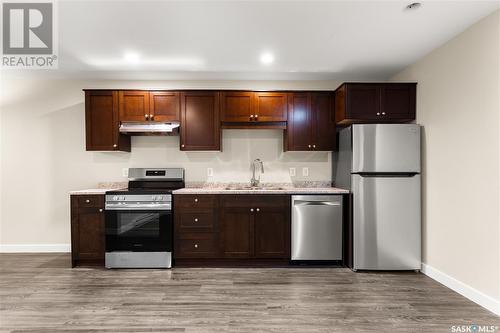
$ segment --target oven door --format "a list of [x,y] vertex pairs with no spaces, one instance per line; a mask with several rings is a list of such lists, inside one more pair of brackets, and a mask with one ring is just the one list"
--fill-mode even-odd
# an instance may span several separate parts
[[144,252],[172,252],[172,231],[173,227],[171,210],[124,210],[107,210],[105,223],[106,245],[106,252],[121,251]]

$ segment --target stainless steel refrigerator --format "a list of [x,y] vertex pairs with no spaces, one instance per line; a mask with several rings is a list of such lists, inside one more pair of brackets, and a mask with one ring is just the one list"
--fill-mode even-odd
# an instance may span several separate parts
[[415,124],[362,124],[348,127],[339,131],[339,151],[334,164],[335,186],[350,189],[352,194],[352,233],[352,269],[357,270],[418,270],[421,266],[421,231],[420,126]]

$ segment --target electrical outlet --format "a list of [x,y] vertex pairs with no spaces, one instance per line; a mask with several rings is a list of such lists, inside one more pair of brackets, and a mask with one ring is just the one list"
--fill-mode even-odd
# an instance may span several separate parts
[[307,167],[303,167],[302,170],[302,176],[307,177],[309,176],[309,168]]
[[289,169],[289,173],[291,177],[297,176],[296,175],[296,168],[292,167],[290,168]]
[[122,176],[124,177],[128,177],[128,168],[122,168]]
[[207,168],[207,176],[209,177],[213,177],[213,168]]

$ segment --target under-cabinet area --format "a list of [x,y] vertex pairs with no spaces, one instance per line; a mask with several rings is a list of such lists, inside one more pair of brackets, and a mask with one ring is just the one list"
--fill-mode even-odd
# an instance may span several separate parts
[[[129,152],[131,148],[130,135],[180,135],[179,147],[180,151],[223,151],[222,142],[223,129],[283,129],[283,151],[336,151],[336,129],[354,123],[369,123],[374,122],[400,123],[409,122],[415,119],[416,83],[344,83],[335,90],[327,91],[250,91],[228,90],[105,90],[85,89],[86,124],[86,150],[91,151],[122,151]],[[140,127],[132,132],[130,126]]]

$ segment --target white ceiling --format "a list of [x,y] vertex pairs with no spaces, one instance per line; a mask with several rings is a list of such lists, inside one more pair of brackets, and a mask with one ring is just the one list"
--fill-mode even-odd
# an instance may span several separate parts
[[[328,80],[385,79],[422,57],[485,16],[499,8],[499,1],[422,1],[422,6],[416,10],[405,10],[405,6],[413,1],[396,0],[390,1],[166,1],[61,1],[58,6],[60,65],[56,75],[101,79],[307,79]],[[276,58],[272,65],[263,65],[259,59],[262,52],[271,52]],[[138,56],[138,64],[128,63],[123,58],[127,52]]]

